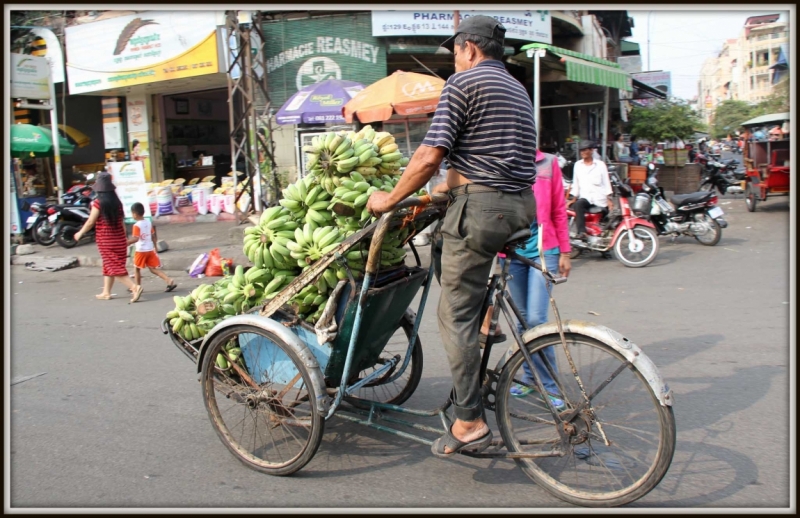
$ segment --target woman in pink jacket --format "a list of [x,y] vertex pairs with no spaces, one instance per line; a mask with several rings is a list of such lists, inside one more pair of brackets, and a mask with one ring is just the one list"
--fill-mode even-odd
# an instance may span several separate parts
[[[556,156],[537,151],[536,162],[537,175],[533,189],[537,207],[537,219],[531,226],[531,237],[522,248],[517,250],[518,254],[540,264],[543,256],[548,270],[554,272],[558,271],[561,276],[568,277],[571,268],[569,235],[561,170]],[[509,272],[512,277],[508,284],[512,298],[518,306],[528,327],[535,327],[548,321],[549,297],[545,280],[540,271],[517,260],[512,260]],[[536,354],[534,361],[537,372],[555,407],[560,410],[565,409],[565,404],[559,396],[557,386]],[[525,397],[535,390],[530,370],[526,362],[524,366],[523,385],[517,384],[510,390],[513,397]],[[542,351],[555,370],[555,351],[553,345]],[[542,229],[543,255],[538,248],[538,238],[539,224]],[[522,332],[522,326],[518,323],[518,330]]]

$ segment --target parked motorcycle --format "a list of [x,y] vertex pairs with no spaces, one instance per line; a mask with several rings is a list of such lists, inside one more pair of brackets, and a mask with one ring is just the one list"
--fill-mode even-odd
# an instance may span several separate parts
[[30,230],[33,240],[38,244],[44,246],[50,246],[57,240],[54,231],[54,225],[58,216],[57,214],[58,210],[56,205],[48,204],[43,204],[36,202],[31,204],[27,209],[34,213],[26,220],[26,232]]
[[739,163],[734,159],[730,159],[727,163],[723,163],[715,161],[709,161],[703,172],[703,176],[700,183],[700,191],[713,191],[715,187],[722,196],[727,193],[734,194],[743,193],[744,191],[742,184],[745,175],[744,171],[739,171]]
[[627,267],[643,267],[651,263],[658,254],[659,243],[656,229],[651,222],[641,217],[634,216],[628,200],[634,197],[631,187],[620,180],[613,168],[609,168],[609,177],[621,210],[612,212],[605,218],[607,208],[591,208],[585,216],[587,238],[577,239],[577,227],[575,221],[575,211],[568,207],[567,211],[573,259],[585,251],[595,251],[606,253],[613,249],[616,258]]
[[694,236],[702,245],[713,246],[717,244],[721,238],[723,228],[727,228],[727,222],[723,219],[724,211],[717,206],[718,198],[712,191],[702,191],[689,194],[673,196],[668,202],[665,198],[663,188],[658,186],[657,177],[657,170],[653,164],[648,164],[648,177],[643,185],[641,190],[634,199],[632,211],[637,215],[648,218],[661,236],[668,235],[676,237],[680,235]]
[[[58,217],[55,229],[56,240],[61,247],[68,248],[74,248],[78,243],[74,236],[83,226],[89,218],[90,212],[90,208],[85,205],[76,205],[68,206],[64,205],[59,207]],[[94,239],[95,235],[94,228],[86,233],[86,238]]]

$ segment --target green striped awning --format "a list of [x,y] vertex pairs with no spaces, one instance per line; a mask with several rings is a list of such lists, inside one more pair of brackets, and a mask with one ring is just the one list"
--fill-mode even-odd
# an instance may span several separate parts
[[626,91],[632,91],[632,79],[629,74],[622,70],[618,64],[607,60],[550,45],[538,43],[534,43],[522,47],[521,50],[544,49],[559,57],[565,64],[567,79],[571,81],[580,82],[602,86],[606,86]]

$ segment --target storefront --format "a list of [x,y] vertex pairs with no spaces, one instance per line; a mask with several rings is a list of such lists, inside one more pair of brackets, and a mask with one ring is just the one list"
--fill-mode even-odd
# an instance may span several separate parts
[[[155,182],[179,178],[189,180],[202,173],[202,177],[218,176],[216,166],[227,172],[230,165],[229,118],[227,107],[227,75],[220,58],[223,54],[222,36],[223,11],[149,11],[66,28],[67,74],[70,95],[102,96],[100,125],[108,160],[142,161],[146,182]],[[210,163],[202,172],[193,166],[210,162],[199,157],[211,157]]]

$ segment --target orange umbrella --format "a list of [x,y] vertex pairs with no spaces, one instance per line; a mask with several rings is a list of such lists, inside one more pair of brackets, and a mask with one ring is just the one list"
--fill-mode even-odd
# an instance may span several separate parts
[[352,123],[355,117],[362,123],[389,120],[393,114],[408,115],[434,112],[438,103],[445,81],[433,76],[410,72],[396,71],[391,75],[372,84],[362,90],[341,108],[343,115],[347,123]]

